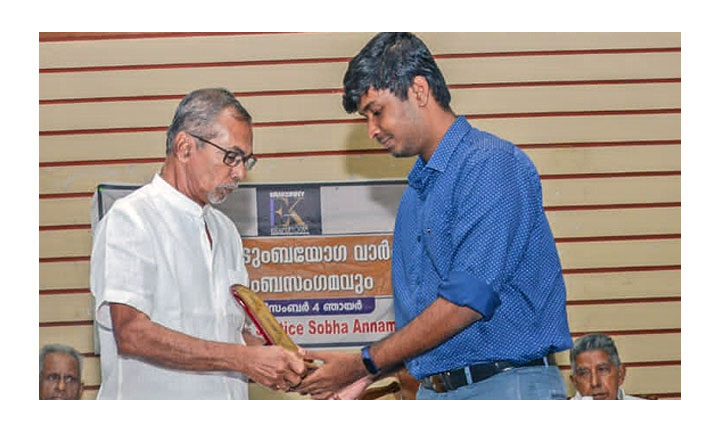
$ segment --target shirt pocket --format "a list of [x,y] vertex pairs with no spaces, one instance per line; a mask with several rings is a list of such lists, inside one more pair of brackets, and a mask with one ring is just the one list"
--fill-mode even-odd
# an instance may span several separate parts
[[430,220],[425,220],[422,226],[421,231],[422,242],[425,254],[433,270],[436,272],[440,279],[446,279],[450,271],[450,264],[453,253],[452,238],[452,233],[449,226],[442,222],[442,218],[437,218]]

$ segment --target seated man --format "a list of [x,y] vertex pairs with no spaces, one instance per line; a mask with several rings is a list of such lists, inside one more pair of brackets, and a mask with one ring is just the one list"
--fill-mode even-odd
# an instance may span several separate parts
[[69,346],[60,344],[49,344],[42,347],[39,358],[40,375],[39,376],[39,396],[40,400],[54,399],[58,400],[75,400],[80,399],[84,387],[81,380],[82,362],[82,357],[75,349]]
[[572,371],[571,380],[577,391],[572,400],[592,399],[597,400],[629,400],[642,399],[625,394],[620,387],[624,381],[626,371],[620,360],[615,344],[609,336],[602,334],[588,334],[576,340],[570,352],[570,358]]

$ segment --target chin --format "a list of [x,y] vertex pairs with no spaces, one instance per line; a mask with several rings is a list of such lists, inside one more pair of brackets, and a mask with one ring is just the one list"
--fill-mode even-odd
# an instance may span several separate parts
[[210,204],[215,205],[219,205],[225,201],[232,191],[224,189],[217,189],[207,195],[207,200]]

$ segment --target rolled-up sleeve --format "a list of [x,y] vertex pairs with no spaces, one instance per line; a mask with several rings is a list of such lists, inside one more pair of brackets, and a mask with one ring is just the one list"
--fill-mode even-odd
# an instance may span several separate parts
[[500,303],[500,298],[494,289],[486,284],[480,279],[467,272],[452,272],[448,278],[441,283],[438,289],[438,295],[455,304],[469,307],[483,315],[482,319],[487,320],[491,319]]

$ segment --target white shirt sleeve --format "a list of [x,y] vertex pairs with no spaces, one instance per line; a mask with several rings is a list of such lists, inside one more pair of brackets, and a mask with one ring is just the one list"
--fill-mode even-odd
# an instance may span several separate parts
[[99,324],[108,328],[112,328],[109,303],[119,303],[128,305],[150,316],[152,313],[154,288],[157,282],[157,272],[152,243],[141,219],[125,206],[115,205],[99,225],[94,241],[91,265],[91,289],[96,300],[96,319]]

